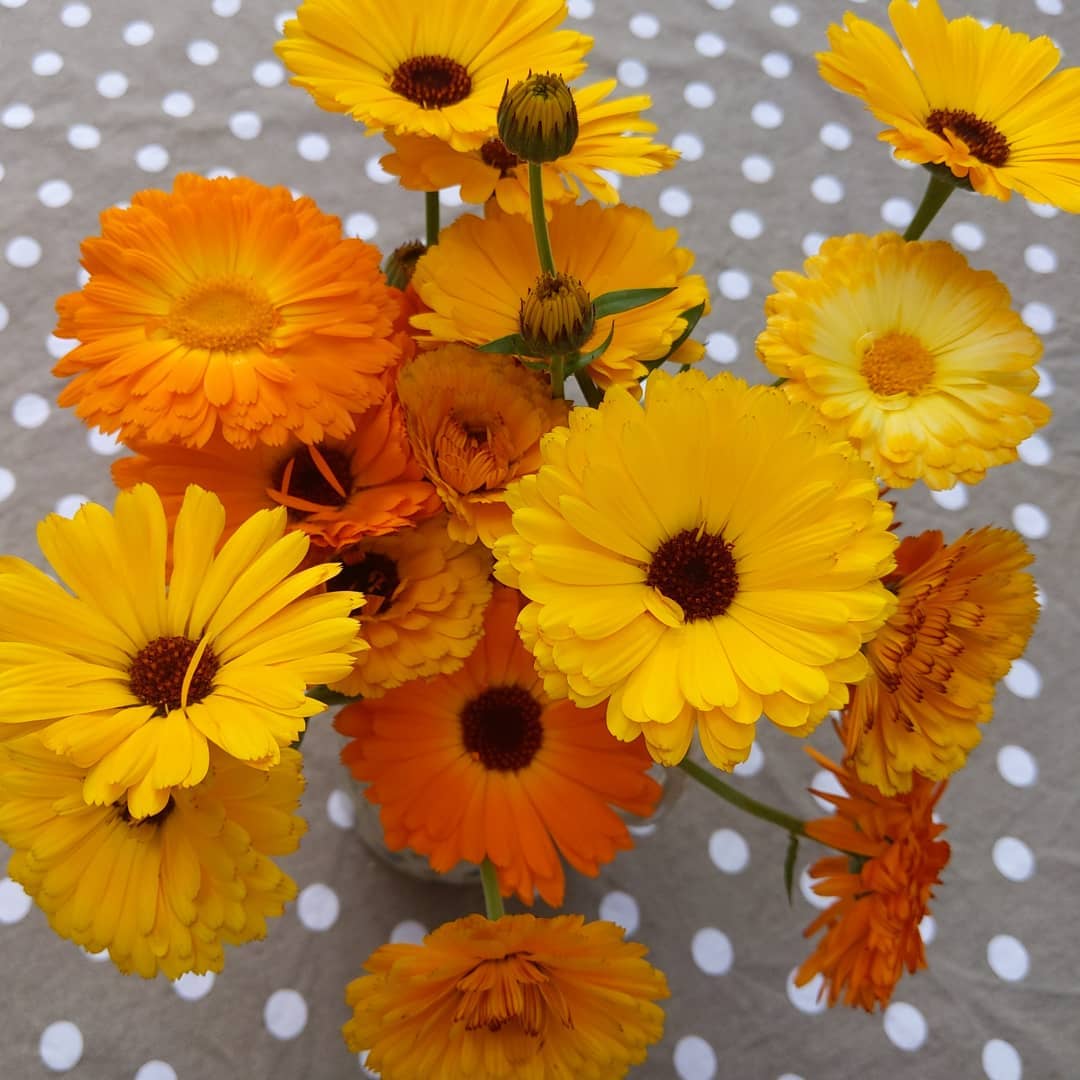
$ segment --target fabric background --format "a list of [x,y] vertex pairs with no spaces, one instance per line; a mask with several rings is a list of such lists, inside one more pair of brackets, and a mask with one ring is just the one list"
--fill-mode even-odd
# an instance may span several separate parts
[[[958,193],[931,229],[1001,276],[1046,346],[1039,391],[1056,409],[1052,425],[1021,448],[1023,462],[994,472],[984,484],[933,496],[920,487],[900,494],[905,530],[941,527],[949,538],[986,522],[1017,527],[1035,550],[1043,610],[1036,636],[999,691],[996,717],[941,806],[954,854],[926,929],[930,971],[902,982],[885,1017],[816,1006],[812,993],[793,991],[789,975],[808,951],[800,932],[815,914],[804,883],[812,846],[799,853],[803,881],[790,908],[780,881],[785,838],[697,789],[686,791],[665,819],[595,881],[572,877],[566,909],[616,919],[648,946],[672,987],[665,1037],[634,1076],[649,1080],[846,1080],[850,1078],[1065,1078],[1079,1076],[1080,855],[1076,777],[1080,746],[1075,676],[1077,477],[1078,226],[1068,215]],[[286,0],[0,0],[0,549],[37,560],[34,524],[50,511],[70,514],[84,498],[112,502],[108,468],[116,445],[56,408],[51,363],[66,347],[51,336],[54,297],[79,285],[78,246],[103,208],[146,186],[169,187],[176,172],[230,170],[305,193],[385,251],[422,230],[421,197],[400,192],[377,164],[384,145],[289,86],[272,53]],[[813,54],[846,8],[884,23],[885,3],[835,0],[570,0],[571,24],[596,36],[589,75],[618,76],[626,92],[650,92],[661,137],[684,152],[675,172],[623,185],[624,196],[679,230],[713,289],[713,312],[698,331],[708,340],[707,368],[729,367],[754,382],[767,378],[753,354],[772,271],[797,267],[824,235],[904,227],[923,191],[923,172],[896,167],[858,102],[831,91],[816,75]],[[309,835],[286,867],[304,891],[262,942],[231,952],[222,976],[142,983],[53,935],[16,884],[0,880],[0,1077],[29,1080],[64,1072],[89,1080],[215,1080],[235,1076],[329,1080],[366,1075],[340,1040],[344,988],[371,950],[478,908],[479,888],[425,885],[375,860],[356,834],[335,735],[324,714],[305,741]],[[815,771],[797,743],[763,726],[761,744],[735,781],[753,795],[809,817],[821,812],[805,790]],[[943,0],[948,15],[971,14],[1058,39],[1069,61],[1080,55],[1080,14],[1072,0]],[[460,211],[444,193],[444,220]],[[827,728],[813,743],[835,748]]]

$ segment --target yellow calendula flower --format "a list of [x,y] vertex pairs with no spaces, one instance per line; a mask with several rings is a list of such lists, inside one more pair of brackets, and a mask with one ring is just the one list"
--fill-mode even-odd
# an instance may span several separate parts
[[554,71],[572,79],[586,68],[582,58],[593,42],[590,37],[559,27],[567,15],[564,0],[401,0],[391,5],[375,0],[305,0],[284,27],[285,38],[276,44],[276,52],[294,76],[291,82],[308,90],[322,109],[348,113],[370,130],[436,136],[461,149],[478,148],[495,128],[497,111],[505,87],[527,77],[532,70]]
[[306,688],[346,676],[360,645],[350,612],[363,602],[359,593],[341,592],[305,596],[337,573],[337,563],[297,570],[308,551],[308,538],[300,532],[286,533],[286,509],[256,512],[218,549],[226,514],[216,495],[190,486],[170,533],[160,498],[148,484],[118,494],[115,512],[86,503],[71,520],[52,514],[38,528],[39,545],[63,586],[28,563],[8,558],[0,568],[0,741],[38,731],[45,746],[84,771],[83,796],[88,804],[111,805],[123,799],[129,816],[141,820],[163,812],[175,788],[197,785],[209,771],[211,745],[256,768],[269,769],[324,705],[306,695]]
[[496,543],[496,576],[530,598],[517,623],[551,694],[588,706],[607,699],[607,726],[621,740],[643,735],[655,760],[674,765],[685,756],[696,727],[709,760],[727,770],[747,757],[761,713],[793,734],[807,734],[829,710],[847,702],[848,688],[868,671],[861,646],[881,625],[896,602],[878,579],[892,567],[891,509],[879,499],[870,469],[847,443],[830,435],[810,408],[788,401],[778,389],[750,386],[726,374],[710,380],[697,371],[674,376],[652,374],[643,408],[625,391],[610,390],[599,409],[578,409],[542,442],[542,466],[507,490],[513,530]]
[[1017,460],[1017,445],[1048,421],[1051,409],[1031,395],[1039,379],[1034,367],[1041,354],[1041,343],[1011,306],[1007,289],[991,272],[973,270],[962,255],[945,242],[906,242],[894,233],[873,237],[854,235],[826,240],[819,253],[806,261],[803,275],[785,270],[773,276],[777,291],[766,302],[767,325],[757,342],[758,355],[773,374],[786,378],[783,388],[790,398],[813,405],[835,434],[848,436],[886,484],[904,488],[921,479],[934,490],[980,481],[989,467]]
[[937,0],[891,0],[888,11],[900,45],[874,24],[848,12],[843,24],[829,29],[830,52],[818,54],[821,77],[838,89],[861,98],[870,112],[888,127],[878,137],[894,146],[897,157],[922,164],[935,164],[968,181],[975,191],[1006,201],[1014,191],[1037,203],[1050,203],[1072,212],[1080,212],[1080,69],[1070,68],[1053,74],[1062,54],[1047,36],[1033,39],[997,24],[986,26],[972,16],[947,21]]

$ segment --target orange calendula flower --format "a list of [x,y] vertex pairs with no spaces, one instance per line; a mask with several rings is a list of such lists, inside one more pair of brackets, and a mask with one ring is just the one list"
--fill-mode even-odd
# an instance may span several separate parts
[[[619,203],[619,192],[598,170],[630,176],[650,175],[675,165],[679,153],[650,139],[657,126],[639,115],[652,105],[648,95],[636,95],[625,99],[607,100],[617,84],[615,80],[606,80],[574,91],[579,123],[578,136],[570,153],[541,167],[545,203],[576,200],[582,189],[605,204]],[[480,148],[462,151],[439,139],[387,133],[387,140],[395,151],[380,160],[385,170],[397,176],[405,189],[427,191],[459,186],[464,202],[483,205],[493,196],[502,210],[531,217],[527,166],[504,146],[494,130]]]
[[367,1066],[397,1080],[561,1080],[618,1080],[646,1057],[647,1048],[662,1036],[664,1016],[656,1002],[670,996],[664,975],[645,960],[646,947],[624,940],[622,929],[609,922],[586,923],[581,915],[563,915],[544,920],[524,913],[490,920],[476,914],[441,926],[418,944],[387,944],[376,950],[364,965],[369,974],[348,984],[346,999],[354,1014],[342,1029],[345,1041],[353,1052],[368,1049]]
[[816,894],[837,899],[806,928],[805,937],[826,930],[814,953],[799,967],[795,982],[801,987],[821,973],[830,1007],[840,1001],[872,1012],[876,1004],[886,1006],[905,969],[911,974],[927,965],[919,927],[951,852],[948,843],[938,838],[947,826],[933,822],[933,810],[946,786],[916,777],[909,792],[889,798],[812,749],[807,748],[813,759],[836,775],[847,794],[814,793],[836,806],[836,815],[809,822],[805,830],[814,839],[843,853],[819,859],[810,869]]
[[411,682],[378,698],[346,706],[335,719],[336,730],[352,738],[341,756],[356,778],[368,784],[367,799],[380,806],[386,843],[393,851],[408,846],[429,857],[433,869],[446,872],[462,860],[479,864],[487,857],[495,864],[504,896],[516,892],[523,902],[532,903],[536,892],[552,907],[562,904],[565,882],[560,853],[579,871],[592,876],[620,850],[633,846],[627,827],[612,805],[643,817],[653,811],[661,789],[647,774],[651,761],[641,744],[620,744],[606,731],[603,707],[580,709],[568,700],[553,701],[546,693],[513,627],[521,598],[512,590],[498,587],[484,617],[484,636],[458,673],[421,682]]
[[436,514],[443,507],[435,489],[425,478],[412,453],[405,430],[402,410],[391,395],[369,410],[353,417],[354,431],[344,439],[326,439],[310,445],[291,438],[279,448],[261,444],[247,450],[237,449],[218,435],[199,448],[134,440],[132,446],[138,456],[119,459],[112,467],[114,482],[123,489],[147,481],[158,491],[170,520],[174,520],[188,485],[194,483],[218,495],[226,509],[226,537],[257,510],[285,506],[290,528],[305,532],[316,546],[335,550],[368,537],[385,535]]
[[510,515],[505,505],[505,487],[510,481],[535,471],[539,464],[539,437],[566,421],[570,407],[567,401],[551,398],[548,384],[511,357],[481,353],[463,345],[452,344],[420,353],[402,368],[396,389],[406,415],[407,431],[417,459],[451,514],[449,529],[451,538],[470,544],[478,537],[489,546],[508,528]]
[[997,682],[1024,651],[1038,615],[1033,577],[1024,570],[1033,560],[1021,537],[1009,530],[987,527],[967,532],[947,546],[938,530],[903,539],[896,553],[897,569],[883,580],[898,597],[898,608],[865,648],[871,669],[869,677],[853,688],[845,714],[846,750],[860,779],[889,794],[911,790],[914,773],[939,781],[964,766],[968,751],[982,739],[978,725],[990,721]]
[[232,445],[247,448],[261,442],[280,446],[290,435],[308,443],[347,436],[353,429],[353,415],[382,400],[386,393],[383,376],[399,355],[392,334],[401,299],[381,277],[378,249],[360,240],[343,238],[339,219],[321,213],[310,197],[295,199],[285,187],[267,188],[245,178],[210,179],[182,173],[171,192],[150,190],[137,193],[127,209],[110,209],[101,214],[101,235],[84,240],[81,260],[90,277],[83,289],[59,298],[57,336],[80,341],[53,369],[57,376],[75,376],[59,395],[60,405],[74,406],[81,419],[124,438],[202,446],[217,432]]
[[449,538],[444,515],[417,527],[360,543],[337,554],[343,570],[327,584],[330,590],[349,589],[364,594],[365,604],[355,612],[361,635],[370,647],[358,656],[353,671],[331,688],[349,696],[375,697],[410,680],[458,671],[475,647],[482,632],[484,611],[492,593],[490,552],[481,544],[465,545]]

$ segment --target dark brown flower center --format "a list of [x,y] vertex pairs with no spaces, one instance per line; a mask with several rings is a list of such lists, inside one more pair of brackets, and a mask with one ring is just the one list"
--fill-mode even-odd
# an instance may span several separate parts
[[1010,148],[1006,137],[991,123],[966,110],[946,109],[934,109],[925,120],[926,128],[943,138],[946,129],[964,141],[973,157],[984,163],[996,167],[1004,166],[1010,158]]
[[[129,682],[132,693],[146,704],[153,705],[162,713],[177,709],[181,706],[183,683],[190,663],[197,649],[197,642],[183,636],[156,638],[141,649],[133,659],[129,671]],[[186,698],[186,704],[192,704],[201,701],[212,692],[214,678],[219,667],[219,661],[211,649],[206,647],[195,669]]]
[[461,714],[464,747],[468,753],[476,756],[486,769],[498,771],[517,771],[528,766],[543,744],[543,727],[540,721],[542,707],[528,691],[517,685],[492,686],[465,704]]
[[500,171],[501,176],[505,176],[514,168],[521,163],[521,159],[507,149],[502,140],[496,137],[488,140],[481,148],[480,153],[485,164]]
[[352,484],[352,478],[349,455],[343,451],[325,446],[312,445],[301,447],[292,455],[281,462],[272,475],[273,488],[268,492],[276,502],[287,507],[290,519],[294,520],[326,508],[340,508],[348,499]]
[[344,564],[339,574],[327,582],[327,589],[335,591],[358,591],[365,594],[368,603],[361,609],[366,616],[388,610],[395,591],[401,582],[396,561],[388,555],[378,552],[366,552],[359,561]]
[[452,59],[441,56],[427,55],[412,57],[398,66],[391,77],[390,90],[426,109],[447,107],[465,99],[472,90],[472,80],[466,68]]
[[725,541],[722,535],[695,530],[684,530],[661,544],[653,555],[645,582],[680,605],[687,621],[712,618],[725,613],[738,591],[738,577],[735,560],[731,553],[733,545]]

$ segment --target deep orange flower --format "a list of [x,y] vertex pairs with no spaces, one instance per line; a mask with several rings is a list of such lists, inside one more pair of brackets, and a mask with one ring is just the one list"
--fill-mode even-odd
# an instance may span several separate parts
[[813,954],[799,967],[795,981],[801,987],[820,974],[824,976],[829,1006],[842,1002],[872,1012],[876,1004],[886,1006],[905,968],[910,974],[927,966],[919,927],[951,852],[947,842],[937,839],[947,826],[933,822],[933,809],[947,786],[915,776],[910,792],[889,798],[809,747],[813,759],[836,775],[847,794],[814,793],[836,806],[836,815],[809,822],[805,830],[814,839],[843,853],[820,858],[811,868],[815,893],[837,899],[804,930],[808,938],[824,928],[825,933]]
[[81,263],[91,276],[82,290],[59,297],[57,336],[80,342],[53,368],[57,376],[75,376],[58,397],[61,405],[74,406],[81,419],[124,438],[203,446],[216,431],[233,446],[280,445],[291,435],[307,443],[350,435],[353,415],[380,401],[387,391],[382,377],[399,355],[391,330],[400,309],[400,295],[387,286],[379,270],[379,250],[361,240],[343,238],[339,219],[321,213],[310,197],[295,199],[286,187],[266,188],[246,178],[208,178],[182,173],[170,193],[151,189],[137,193],[127,209],[110,209],[101,214],[101,235],[84,240]]
[[123,489],[148,481],[159,493],[171,521],[176,516],[188,485],[194,483],[219,495],[226,510],[226,536],[257,510],[282,505],[288,509],[290,527],[307,533],[315,544],[334,550],[367,537],[386,535],[439,512],[442,501],[415,461],[405,432],[402,412],[391,395],[373,408],[352,418],[356,428],[345,440],[330,439],[308,446],[292,438],[279,448],[263,444],[241,451],[218,436],[200,448],[135,440],[132,445],[139,456],[119,459],[112,467],[114,482]]
[[393,851],[408,846],[428,857],[434,869],[445,872],[462,860],[478,863],[489,857],[498,870],[501,890],[531,904],[536,892],[553,907],[562,904],[565,881],[559,853],[579,871],[592,876],[621,849],[632,847],[629,832],[612,805],[642,816],[652,812],[661,790],[647,774],[651,761],[642,743],[619,743],[606,730],[603,705],[582,710],[567,700],[551,701],[514,629],[521,599],[515,591],[498,586],[484,618],[484,636],[460,672],[421,682],[411,682],[378,698],[349,705],[338,714],[334,727],[351,738],[341,757],[358,780],[368,783],[367,798],[379,806],[386,842]]
[[367,1065],[396,1080],[593,1080],[620,1080],[632,1065],[645,1061],[647,1047],[663,1035],[663,1012],[655,1002],[670,996],[664,975],[644,960],[645,946],[623,940],[623,930],[609,922],[586,923],[581,915],[563,915],[543,920],[524,913],[490,920],[476,914],[441,926],[418,944],[392,944],[379,947],[364,965],[369,973],[348,985],[346,998],[355,1015],[342,1027],[346,1043],[353,1052],[370,1049]]
[[911,789],[913,773],[942,780],[963,766],[968,752],[982,739],[978,725],[990,721],[996,684],[1025,649],[1038,614],[1033,577],[1022,571],[1033,559],[1020,536],[1009,530],[984,526],[945,546],[940,530],[904,538],[896,553],[897,568],[884,582],[898,596],[898,609],[864,649],[871,665],[871,675],[852,689],[845,720],[847,753],[860,778],[888,794]]

